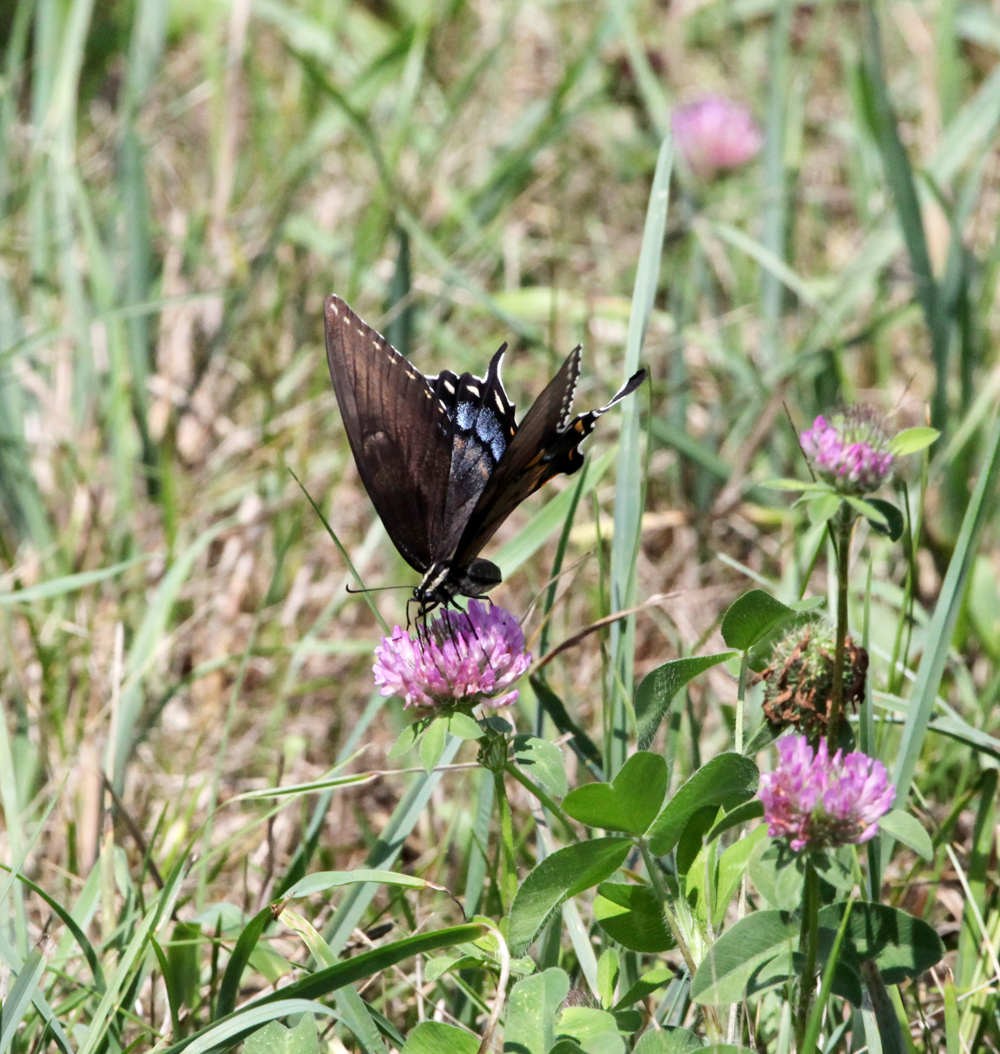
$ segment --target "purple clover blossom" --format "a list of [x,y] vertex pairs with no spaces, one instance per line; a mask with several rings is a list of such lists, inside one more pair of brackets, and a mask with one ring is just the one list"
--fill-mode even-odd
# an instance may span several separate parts
[[764,807],[764,816],[771,837],[788,839],[792,850],[831,848],[847,844],[861,844],[874,837],[878,829],[877,820],[891,809],[896,789],[887,781],[884,764],[858,751],[845,755],[840,750],[830,759],[826,741],[821,739],[815,755],[805,736],[794,735],[782,738],[777,743],[780,759],[775,771],[761,776],[759,795]]
[[862,494],[873,492],[887,480],[891,472],[893,455],[889,447],[890,438],[881,420],[874,412],[862,407],[853,407],[844,412],[833,415],[829,421],[822,415],[816,417],[811,429],[801,432],[800,439],[803,451],[821,477],[832,483],[843,493]]
[[721,95],[707,95],[673,111],[672,126],[680,151],[692,173],[700,179],[708,180],[723,171],[740,167],[752,159],[760,151],[763,141],[762,134],[751,113],[746,107]]
[[523,632],[514,616],[503,608],[472,599],[466,612],[446,610],[413,639],[397,625],[390,637],[384,637],[375,650],[374,679],[383,696],[396,695],[404,699],[404,707],[445,708],[457,705],[470,708],[480,703],[494,709],[511,705],[520,696],[517,690],[507,690],[530,666],[531,656],[525,649]]

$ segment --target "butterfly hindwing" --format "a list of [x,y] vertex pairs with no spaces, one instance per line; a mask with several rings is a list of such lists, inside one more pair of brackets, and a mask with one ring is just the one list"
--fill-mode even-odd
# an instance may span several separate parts
[[578,446],[592,432],[598,418],[642,383],[647,371],[641,370],[634,374],[606,405],[572,417],[572,403],[579,374],[581,349],[578,345],[569,355],[558,372],[527,412],[473,510],[456,550],[454,561],[458,567],[474,558],[514,508],[556,475],[574,473],[582,466],[583,458]]

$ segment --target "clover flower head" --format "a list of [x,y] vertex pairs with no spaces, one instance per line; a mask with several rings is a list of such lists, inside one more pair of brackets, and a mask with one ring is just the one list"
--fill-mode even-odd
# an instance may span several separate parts
[[881,762],[857,751],[844,755],[839,749],[831,759],[824,739],[814,753],[805,736],[792,735],[778,740],[779,763],[773,772],[761,776],[759,793],[771,837],[787,839],[793,851],[822,849],[866,842],[878,832],[878,819],[891,809],[896,789],[888,782],[885,769]]
[[672,127],[681,154],[694,175],[701,179],[707,180],[724,171],[740,167],[752,159],[761,149],[763,136],[750,111],[744,106],[720,95],[708,95],[673,110]]
[[441,709],[456,706],[471,707],[480,703],[494,709],[512,705],[520,694],[510,686],[528,669],[532,656],[526,652],[523,633],[515,617],[503,608],[472,599],[466,612],[448,609],[412,637],[398,626],[375,649],[374,679],[383,696],[396,695],[404,699],[404,706]]
[[800,439],[803,451],[819,475],[843,493],[858,495],[873,492],[886,481],[891,473],[893,457],[890,447],[891,437],[881,417],[866,407],[855,406],[831,416],[830,421],[822,415],[816,417],[811,429],[801,432]]
[[[765,683],[762,707],[765,715],[773,725],[793,726],[812,740],[826,733],[832,692],[836,649],[834,629],[827,621],[818,619],[807,623],[794,625],[774,643],[768,667],[759,674]],[[863,700],[869,659],[867,652],[847,637],[845,641],[843,683],[845,700],[856,704]]]

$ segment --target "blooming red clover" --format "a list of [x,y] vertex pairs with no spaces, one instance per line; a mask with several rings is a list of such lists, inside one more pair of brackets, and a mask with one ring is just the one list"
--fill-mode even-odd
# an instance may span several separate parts
[[793,735],[778,740],[779,762],[774,772],[761,775],[759,796],[764,806],[764,816],[771,837],[787,839],[793,851],[821,849],[866,842],[877,833],[878,819],[891,809],[896,789],[888,782],[885,769],[881,762],[857,751],[845,755],[839,750],[830,759],[825,739],[814,753],[805,736]]
[[858,495],[874,492],[887,480],[891,472],[893,457],[890,447],[890,436],[881,419],[876,413],[864,407],[852,407],[827,419],[824,415],[817,416],[811,429],[801,432],[800,439],[803,451],[818,474],[843,493]]
[[405,706],[440,709],[457,706],[470,708],[480,703],[494,709],[511,705],[520,693],[510,687],[527,669],[531,662],[531,654],[525,651],[523,632],[514,616],[503,608],[472,599],[466,612],[446,610],[413,639],[397,625],[391,637],[383,637],[375,652],[374,679],[383,696],[396,695],[403,698]]
[[706,180],[723,171],[740,167],[753,158],[761,148],[763,140],[761,133],[749,109],[720,95],[709,95],[678,108],[673,112],[672,125],[680,153],[695,176]]

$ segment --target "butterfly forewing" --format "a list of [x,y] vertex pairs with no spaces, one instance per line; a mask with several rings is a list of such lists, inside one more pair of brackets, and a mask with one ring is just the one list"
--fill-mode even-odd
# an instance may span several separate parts
[[344,424],[362,481],[393,543],[411,566],[422,572],[443,555],[447,498],[452,459],[451,426],[446,412],[427,380],[379,334],[368,326],[339,298],[332,295],[325,300],[327,359]]

